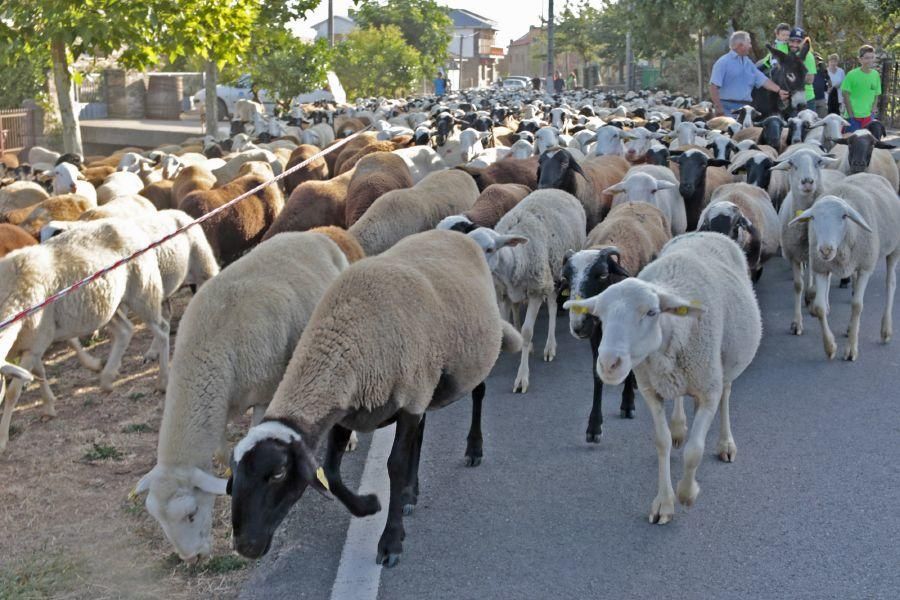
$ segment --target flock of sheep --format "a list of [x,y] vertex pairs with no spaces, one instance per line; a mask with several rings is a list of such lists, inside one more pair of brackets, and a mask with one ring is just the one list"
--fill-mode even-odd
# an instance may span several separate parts
[[[391,487],[387,524],[377,548],[377,562],[393,567],[402,552],[403,520],[418,500],[418,465],[427,409],[441,408],[471,391],[474,405],[464,460],[473,467],[482,461],[481,410],[487,378],[501,350],[521,354],[513,391],[528,392],[535,322],[545,302],[550,323],[542,358],[555,360],[557,310],[567,309],[571,335],[588,340],[596,364],[586,441],[597,444],[602,436],[602,384],[624,384],[621,415],[633,419],[635,387],[639,389],[653,418],[659,465],[659,488],[648,517],[661,525],[673,519],[675,500],[691,506],[700,491],[695,477],[713,417],[722,410],[717,456],[730,463],[737,453],[728,418],[732,384],[752,361],[761,337],[761,317],[754,290],[766,261],[780,251],[794,269],[794,334],[803,333],[803,297],[821,324],[826,355],[834,359],[837,349],[828,321],[830,276],[853,282],[852,313],[845,359],[856,360],[864,290],[879,260],[886,260],[888,293],[880,340],[891,339],[895,263],[900,254],[899,166],[881,142],[879,125],[844,137],[842,118],[803,111],[795,118],[760,117],[749,105],[732,117],[709,117],[707,104],[645,91],[624,96],[577,90],[552,98],[523,92],[469,91],[446,98],[368,99],[351,106],[312,105],[293,110],[287,122],[266,116],[259,106],[243,100],[229,140],[198,139],[148,152],[130,147],[107,157],[82,157],[34,147],[23,164],[4,164],[0,203],[0,318],[16,314],[287,171],[303,165],[229,209],[0,331],[0,369],[5,389],[0,451],[7,446],[11,416],[25,383],[38,380],[45,415],[56,415],[42,357],[53,342],[69,343],[85,368],[100,372],[101,389],[112,390],[137,317],[154,333],[146,357],[159,361],[158,388],[166,392],[156,465],[135,488],[181,557],[187,561],[211,553],[214,497],[230,493],[235,549],[251,558],[267,552],[277,526],[308,486],[337,499],[358,517],[380,511],[378,497],[353,493],[340,479],[341,458],[356,445],[354,434],[397,422],[396,436],[388,464]],[[170,359],[170,297],[185,285],[193,288]],[[89,354],[77,340],[103,328],[113,339],[106,364]],[[232,451],[225,438],[227,422],[252,409],[252,428]],[[685,446],[685,474],[673,491],[669,465],[671,448]],[[683,396],[694,397],[696,410],[689,436]],[[664,399],[676,401],[671,419],[665,418]],[[218,478],[214,458],[228,474]]]

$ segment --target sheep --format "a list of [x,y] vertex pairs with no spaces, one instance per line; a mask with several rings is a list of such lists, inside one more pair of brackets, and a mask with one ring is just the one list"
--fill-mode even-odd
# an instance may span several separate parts
[[374,153],[388,153],[398,148],[398,145],[391,141],[379,141],[367,145],[360,149],[349,157],[340,157],[343,159],[339,166],[336,166],[336,173],[341,174],[353,169],[364,157]]
[[544,126],[539,129],[535,134],[534,150],[536,155],[542,155],[550,148],[560,146],[559,130],[556,127]]
[[214,455],[224,462],[227,456],[226,423],[253,407],[255,425],[273,396],[303,330],[321,296],[349,263],[335,243],[321,233],[285,233],[253,249],[196,292],[183,315],[175,351],[177,356],[166,391],[165,407],[160,432],[156,466],[137,483],[136,492],[149,491],[145,504],[183,560],[211,553],[211,524],[214,495],[224,494],[224,482],[210,474]]
[[364,156],[357,164],[346,192],[345,221],[347,228],[356,223],[377,199],[392,190],[408,188],[413,187],[413,180],[408,167],[402,158],[389,152],[378,152]]
[[62,154],[40,146],[35,146],[29,149],[27,162],[33,165],[48,165],[51,167],[48,170],[52,169],[60,158]]
[[771,156],[760,150],[742,150],[732,157],[732,161],[728,168],[729,173],[736,176],[743,176],[746,182],[766,190],[773,205],[777,212],[789,190],[789,178],[786,172],[780,171],[771,171],[771,167],[775,164],[775,156]]
[[490,185],[497,183],[515,183],[524,185],[532,189],[538,188],[537,171],[539,163],[539,157],[533,156],[526,159],[505,158],[483,168],[470,165],[463,165],[455,168],[469,174],[475,181],[479,191],[483,191]]
[[78,169],[70,163],[61,163],[53,168],[53,191],[54,195],[58,195],[72,193],[86,198],[96,206],[98,198],[96,190],[93,185],[86,181]]
[[864,172],[884,176],[892,186],[896,193],[900,188],[900,169],[889,151],[894,149],[893,145],[877,141],[869,130],[861,129],[854,132],[847,137],[832,141],[847,148],[836,146],[831,150],[841,159],[832,167],[848,175]]
[[732,183],[721,186],[717,189],[699,219],[698,231],[714,231],[729,236],[741,246],[745,253],[750,270],[751,279],[755,284],[761,276],[764,262],[776,254],[779,248],[781,227],[778,216],[766,191],[753,185],[745,183]]
[[647,202],[659,208],[669,221],[671,232],[673,236],[686,232],[686,220],[685,205],[677,190],[679,183],[670,168],[653,165],[640,165],[630,169],[622,181],[604,190],[604,194],[613,195],[612,206],[627,202]]
[[[331,286],[315,310],[261,424],[251,429],[234,449],[232,475],[226,487],[232,496],[232,522],[236,550],[246,557],[259,557],[268,550],[273,534],[290,504],[272,506],[272,476],[282,477],[259,466],[289,460],[298,467],[284,475],[291,499],[298,500],[307,486],[336,497],[357,517],[372,514],[381,509],[377,497],[351,492],[341,480],[340,464],[349,430],[370,431],[396,420],[395,444],[388,462],[391,487],[388,521],[377,548],[377,563],[395,567],[402,552],[403,514],[410,514],[418,500],[418,468],[426,410],[445,406],[471,391],[478,410],[485,394],[484,382],[501,350],[515,350],[522,341],[516,332],[500,319],[489,270],[477,245],[458,232],[430,231],[410,237],[385,254],[351,265]],[[470,465],[481,458],[480,420],[474,410],[467,455]],[[316,450],[325,436],[329,438],[322,470],[316,463]],[[409,311],[409,297],[419,298],[415,311]],[[379,345],[375,353],[364,349],[373,341]]]
[[512,152],[510,148],[500,147],[495,147],[491,148],[488,148],[480,152],[470,161],[466,164],[473,167],[485,168],[507,157],[512,156]]
[[597,129],[594,141],[594,154],[597,156],[608,155],[625,156],[626,153],[623,133],[621,129],[611,125],[606,125]]
[[900,255],[900,206],[894,185],[879,175],[864,173],[852,175],[832,187],[811,206],[791,220],[790,224],[808,223],[810,256],[810,268],[815,275],[817,291],[812,310],[821,323],[825,353],[829,360],[835,358],[837,347],[827,320],[829,287],[832,274],[842,278],[853,277],[850,325],[848,331],[849,343],[844,355],[844,360],[855,361],[859,355],[859,328],[864,296],[868,282],[879,260],[885,258],[887,270],[887,298],[881,325],[881,342],[886,343],[892,338],[892,313],[896,282],[895,266]]
[[366,125],[360,120],[352,117],[340,116],[335,119],[334,127],[334,131],[337,138],[345,138],[361,130],[365,129]]
[[392,190],[378,198],[364,214],[348,230],[358,239],[367,256],[379,254],[391,247],[404,237],[433,228],[445,217],[470,209],[479,195],[478,189],[473,179],[463,172],[454,169],[433,173],[411,188]]
[[312,126],[303,131],[301,138],[302,143],[316,146],[323,149],[331,145],[335,140],[335,131],[329,124],[321,123]]
[[111,174],[106,178],[101,186],[96,190],[97,204],[101,206],[120,196],[129,196],[138,194],[144,188],[145,184],[137,174],[126,171],[120,171]]
[[532,190],[526,186],[518,184],[491,184],[477,198],[471,209],[459,215],[452,215],[443,219],[435,228],[451,230],[467,233],[479,227],[494,228],[501,218],[523,199],[529,195]]
[[670,454],[672,445],[680,446],[686,434],[683,406],[673,414],[671,433],[666,420],[663,399],[692,395],[696,402],[690,438],[684,449],[684,476],[677,486],[678,500],[685,506],[694,505],[700,490],[695,476],[702,459],[707,432],[721,402],[721,423],[717,454],[725,462],[734,462],[737,450],[731,431],[729,406],[732,384],[751,362],[759,346],[762,328],[760,310],[749,278],[746,260],[737,244],[716,232],[695,232],[675,238],[667,243],[656,260],[643,269],[639,275],[611,286],[600,295],[582,300],[568,300],[563,307],[586,309],[603,323],[604,334],[599,346],[596,368],[604,383],[615,385],[622,383],[632,369],[655,425],[655,439],[659,463],[658,494],[652,503],[649,517],[650,523],[667,524],[674,516],[674,494],[670,477]]
[[543,356],[545,361],[552,361],[556,354],[555,326],[556,322],[556,283],[560,280],[566,252],[584,247],[586,215],[580,201],[566,191],[552,189],[543,189],[533,192],[502,217],[494,229],[482,227],[468,233],[483,249],[498,289],[501,314],[506,315],[510,304],[527,301],[527,309],[521,332],[523,343],[518,372],[513,387],[513,392],[526,393],[529,386],[529,368],[528,359],[537,315],[542,303],[546,300],[549,318],[548,334]]
[[82,175],[85,180],[96,188],[102,185],[103,181],[110,175],[117,170],[111,166],[99,166],[97,167],[87,167],[82,170]]
[[[286,176],[284,179],[285,194],[289,195],[298,186],[307,181],[316,181],[327,180],[329,177],[328,167],[324,157],[318,157],[302,168]],[[289,170],[295,166],[311,158],[321,150],[317,147],[312,145],[303,144],[293,150],[284,170]]]
[[33,245],[37,243],[34,237],[18,226],[7,223],[0,223],[0,258],[4,257],[11,252],[20,248]]
[[[667,218],[658,208],[645,203],[625,203],[614,208],[605,219],[590,232],[586,240],[584,250],[567,254],[562,275],[561,294],[577,300],[595,296],[605,290],[609,285],[639,272],[652,261],[671,237]],[[569,312],[569,329],[574,338],[589,339],[592,354],[593,394],[591,410],[586,431],[586,443],[599,443],[602,432],[602,394],[603,384],[593,366],[597,359],[597,352],[602,335],[602,327],[598,320],[582,309],[572,308]],[[634,418],[634,376],[632,372],[625,381],[620,408],[622,418]]]
[[542,155],[538,169],[538,189],[552,188],[561,189],[578,198],[585,210],[587,231],[591,229],[600,221],[607,211],[611,200],[603,197],[603,190],[621,181],[628,170],[628,162],[617,156],[596,156],[579,164],[571,155],[569,150],[558,149],[549,151]]
[[832,113],[811,123],[809,132],[806,137],[806,141],[816,141],[822,143],[826,149],[830,149],[834,145],[834,141],[842,137],[841,133],[844,127],[849,127],[850,123],[837,114]]
[[344,161],[348,160],[365,147],[379,142],[374,133],[368,132],[362,134],[346,143],[339,150],[328,153],[324,157],[328,166],[329,173],[333,174],[338,173]]
[[349,264],[357,262],[366,256],[364,251],[356,238],[350,234],[347,230],[336,226],[323,226],[310,229],[309,231],[313,233],[320,233],[326,235],[339,247],[346,257]]
[[[234,261],[244,252],[259,243],[284,206],[284,197],[277,185],[267,185],[250,197],[241,201],[227,210],[207,220],[201,225],[219,262],[224,266]],[[242,166],[236,179],[220,187],[204,191],[200,190],[191,192],[181,201],[179,208],[194,218],[198,218],[218,207],[270,180],[272,176],[271,168],[265,163],[253,161]]]
[[413,146],[415,147],[403,148],[395,150],[392,153],[401,157],[407,165],[412,176],[414,184],[417,184],[429,174],[435,172],[448,168],[447,164],[437,153],[434,149],[426,146]]
[[[132,310],[149,327],[162,350],[159,355],[159,383],[166,380],[168,367],[168,335],[169,325],[162,315],[162,284],[155,254],[146,252],[125,265],[104,275],[100,281],[89,284],[47,306],[40,312],[13,324],[0,333],[0,365],[14,355],[20,356],[19,366],[27,373],[33,370],[41,380],[40,388],[45,416],[55,416],[55,398],[50,389],[44,369],[43,355],[51,343],[90,334],[105,324],[110,324],[113,339],[109,357],[100,376],[101,390],[111,390],[124,353],[134,328],[127,320],[122,320],[117,310],[122,303]],[[0,294],[0,315],[9,316],[40,302],[50,295],[149,244],[149,238],[136,224],[123,220],[106,220],[74,230],[40,245],[24,247],[0,259],[0,284],[5,288]],[[11,417],[27,376],[16,376],[6,391],[3,416],[0,422],[0,453],[7,445]]]
[[163,179],[163,180],[149,184],[142,188],[138,194],[148,200],[159,210],[172,209],[177,207],[177,203],[174,200],[172,193],[174,186],[174,180]]
[[625,144],[625,157],[629,162],[634,163],[643,161],[653,141],[661,139],[665,136],[666,132],[652,132],[643,127],[639,127],[622,134],[623,139],[628,140]]
[[532,143],[523,139],[519,139],[512,144],[509,149],[509,156],[515,159],[526,159],[534,154],[534,147]]
[[47,199],[34,206],[11,212],[6,215],[8,222],[18,225],[32,236],[38,238],[42,227],[51,221],[75,221],[86,211],[92,209],[93,205],[89,200],[74,194],[65,194],[67,195],[54,196]]
[[262,115],[265,113],[265,109],[263,105],[252,100],[242,98],[235,101],[235,107],[234,116],[236,119],[246,123],[254,121],[254,115]]
[[216,185],[221,187],[238,177],[243,165],[249,162],[265,162],[269,164],[274,175],[280,174],[283,170],[283,166],[278,160],[274,153],[266,150],[257,149],[253,150],[245,151],[231,157],[224,166],[211,171],[216,179]]
[[330,180],[324,181],[308,181],[295,188],[281,212],[263,237],[266,240],[282,232],[289,231],[305,231],[316,227],[334,225],[343,227],[346,223],[346,202],[349,186],[355,171],[349,171]]
[[481,132],[474,129],[467,129],[459,133],[460,150],[460,158],[462,163],[468,163],[485,150],[484,142],[490,139],[491,132]]
[[186,196],[193,191],[204,191],[212,189],[216,184],[216,177],[206,168],[200,165],[192,165],[185,168],[180,171],[173,181],[172,186],[172,203],[175,207],[179,206]]
[[147,216],[156,212],[156,208],[150,201],[135,194],[136,195],[119,196],[104,205],[84,211],[77,219],[81,221],[87,221],[111,218],[116,218],[129,219],[133,218]]
[[711,159],[701,151],[691,149],[683,152],[674,151],[671,160],[679,166],[679,174],[680,178],[679,191],[684,202],[686,217],[686,226],[688,230],[695,230],[702,210],[707,205],[712,194],[719,186],[732,182],[733,178],[722,166],[730,164],[728,160]]
[[48,199],[49,195],[45,189],[38,184],[30,181],[16,181],[0,189],[0,215],[10,211],[34,206],[42,201]]

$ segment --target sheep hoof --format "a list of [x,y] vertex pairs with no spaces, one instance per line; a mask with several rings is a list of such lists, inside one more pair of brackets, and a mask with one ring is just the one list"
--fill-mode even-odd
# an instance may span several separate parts
[[830,341],[830,343],[826,341],[824,349],[827,357],[829,360],[833,360],[836,355],[837,347],[835,343]]
[[851,281],[851,278],[847,277],[849,278],[844,278],[840,280],[839,287],[842,289],[847,289]]
[[345,452],[353,452],[357,449],[358,445],[358,437],[355,431],[352,431],[349,439],[345,448]]
[[545,348],[544,353],[544,359],[547,363],[553,361],[556,355],[556,350],[555,345],[552,348],[550,347]]
[[674,516],[674,499],[672,495],[660,497],[659,495],[654,499],[648,521],[652,524],[664,525],[670,522]]
[[528,376],[524,377],[517,377],[513,389],[513,393],[521,393],[523,394],[527,392],[529,381]]
[[681,480],[677,487],[677,494],[679,502],[686,507],[691,507],[694,503],[700,491],[699,483],[692,479],[691,481]]
[[375,563],[382,565],[386,568],[393,568],[399,563],[400,553],[388,553],[384,554],[379,552]]
[[464,463],[466,467],[475,467],[479,466],[482,462],[482,455],[466,455]]
[[735,461],[737,449],[735,443],[731,440],[730,440],[719,443],[717,451],[719,459],[723,462],[730,463]]
[[791,323],[791,332],[792,334],[797,336],[801,336],[803,332],[802,324],[799,323],[795,321]]
[[593,444],[599,444],[601,441],[601,432],[594,433],[588,432],[586,435],[586,443]]
[[409,516],[413,513],[415,508],[415,504],[410,503],[408,504],[404,504],[402,508],[402,512],[404,516]]
[[98,372],[98,373],[102,370],[103,364],[101,360],[95,357],[85,356],[83,360],[83,366],[89,370],[93,372]]
[[57,414],[55,410],[50,411],[44,410],[40,416],[40,422],[47,422],[55,418],[56,418]]
[[848,347],[846,351],[844,356],[844,360],[849,361],[855,361],[858,357],[858,350]]
[[634,419],[635,409],[633,408],[629,408],[627,409],[620,409],[620,417],[626,419]]
[[377,513],[382,509],[377,495],[373,494],[367,494],[358,496],[358,501],[352,512],[353,515],[357,517],[366,517]]
[[675,421],[671,423],[671,430],[672,446],[677,449],[683,446],[687,437],[687,428],[684,422]]
[[104,373],[101,373],[100,380],[100,386],[101,390],[108,393],[113,391],[115,377],[116,376]]

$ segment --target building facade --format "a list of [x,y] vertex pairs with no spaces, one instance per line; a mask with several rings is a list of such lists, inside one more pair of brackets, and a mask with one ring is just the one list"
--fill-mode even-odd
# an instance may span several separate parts
[[[355,21],[351,18],[343,16],[334,15],[333,19],[334,23],[334,39],[336,44],[342,41],[356,28]],[[315,39],[327,39],[328,33],[328,22],[327,19],[311,26],[315,33]]]
[[464,9],[451,9],[449,15],[453,23],[451,41],[448,47],[449,61],[447,66],[448,76],[455,89],[488,86],[499,79],[497,64],[504,55],[504,48],[496,46],[497,23],[491,20]]

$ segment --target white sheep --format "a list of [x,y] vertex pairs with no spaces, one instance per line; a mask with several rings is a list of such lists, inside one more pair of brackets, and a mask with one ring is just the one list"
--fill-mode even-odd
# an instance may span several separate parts
[[717,453],[724,462],[734,462],[737,449],[731,432],[729,406],[732,384],[751,362],[760,343],[762,328],[760,311],[748,274],[747,263],[738,245],[719,233],[695,232],[678,237],[667,243],[657,259],[642,270],[639,275],[609,287],[602,294],[587,299],[566,301],[564,308],[585,308],[603,323],[603,336],[599,346],[596,370],[605,383],[615,385],[622,383],[632,369],[653,419],[659,465],[658,492],[648,516],[651,523],[666,524],[673,518],[675,494],[672,488],[670,470],[670,453],[673,442],[680,445],[686,433],[686,420],[682,408],[673,414],[671,432],[666,419],[664,399],[691,395],[696,401],[690,438],[684,449],[684,476],[677,486],[678,501],[691,507],[700,492],[695,475],[703,456],[706,436],[721,401],[721,424]]
[[815,274],[817,292],[812,310],[819,319],[822,327],[824,349],[828,358],[833,359],[838,348],[827,321],[829,288],[832,275],[842,278],[853,277],[850,325],[848,330],[849,342],[844,358],[850,361],[857,360],[859,353],[858,341],[860,319],[867,284],[879,260],[886,259],[887,273],[887,298],[881,325],[881,342],[886,343],[892,338],[892,313],[896,282],[895,266],[900,255],[900,201],[891,183],[881,176],[863,173],[850,176],[832,187],[810,207],[798,214],[790,223],[794,225],[808,223],[811,272]]
[[[418,468],[426,410],[446,406],[470,391],[479,406],[485,391],[484,382],[502,349],[515,350],[522,340],[499,316],[490,272],[478,246],[459,232],[429,231],[407,238],[386,253],[351,264],[330,287],[314,311],[261,424],[251,429],[234,449],[232,477],[227,487],[232,496],[232,518],[235,549],[244,556],[257,558],[268,550],[272,536],[287,511],[276,505],[273,486],[286,490],[292,503],[299,499],[308,486],[339,499],[356,517],[380,511],[377,496],[355,494],[341,481],[340,464],[349,430],[371,431],[396,419],[395,441],[388,462],[391,490],[388,521],[377,547],[377,563],[395,567],[402,552],[403,514],[411,512],[418,501]],[[328,444],[322,469],[317,464],[316,451],[327,436]],[[263,466],[288,462],[295,467],[289,471]]]
[[641,165],[631,168],[621,182],[605,189],[603,193],[613,195],[613,206],[626,202],[647,202],[659,208],[668,219],[673,236],[686,232],[687,218],[685,210],[685,205],[678,191],[678,180],[669,168],[655,165]]
[[516,159],[526,159],[533,155],[534,155],[534,147],[532,143],[527,140],[520,139],[513,143],[509,150],[510,151],[509,156]]
[[559,130],[557,128],[549,126],[543,126],[535,134],[534,151],[535,155],[540,155],[550,148],[560,146]]
[[331,283],[348,267],[347,259],[335,243],[322,233],[288,232],[276,236],[248,252],[196,293],[181,319],[176,345],[176,357],[167,388],[156,466],[137,484],[136,492],[149,491],[145,504],[183,560],[211,553],[211,525],[214,495],[224,493],[224,482],[211,475],[214,455],[222,462],[227,461],[226,423],[253,408],[253,424],[257,425],[283,377],[287,365],[314,308]]
[[480,132],[472,128],[461,131],[459,134],[459,144],[460,160],[461,164],[469,163],[478,155],[484,152],[485,148],[483,142],[489,139],[491,135],[490,132]]
[[96,190],[97,203],[102,206],[119,197],[137,195],[146,186],[139,175],[133,172],[127,171],[119,171],[111,174],[105,178],[102,184]]
[[433,148],[426,146],[412,146],[414,147],[401,148],[391,152],[401,157],[404,161],[409,169],[414,183],[418,183],[429,174],[435,172],[447,169],[449,165],[443,160]]
[[313,145],[323,149],[331,145],[335,139],[335,134],[332,126],[326,123],[321,123],[311,126],[302,133],[301,143]]
[[98,197],[97,192],[93,185],[84,179],[84,177],[75,165],[67,162],[63,162],[53,168],[53,191],[54,195],[59,195],[71,193],[84,197],[94,204],[98,204]]
[[274,153],[270,151],[261,149],[251,149],[232,155],[222,167],[212,170],[212,174],[216,177],[216,186],[220,187],[232,181],[237,178],[242,167],[245,163],[256,161],[268,163],[272,168],[273,175],[278,175],[284,170],[282,164]]
[[10,211],[28,207],[39,203],[50,197],[47,191],[40,185],[31,181],[16,181],[8,185],[0,188],[0,214]]
[[526,314],[521,331],[523,342],[519,368],[512,391],[526,393],[529,386],[529,356],[535,324],[540,307],[546,300],[549,317],[549,328],[543,355],[545,361],[552,361],[556,354],[555,326],[556,322],[556,283],[560,281],[565,257],[568,251],[576,251],[583,247],[586,233],[586,217],[581,202],[569,193],[558,189],[543,189],[534,191],[502,217],[494,229],[480,227],[469,234],[483,249],[498,289],[501,313],[505,316],[511,303],[527,302]]

